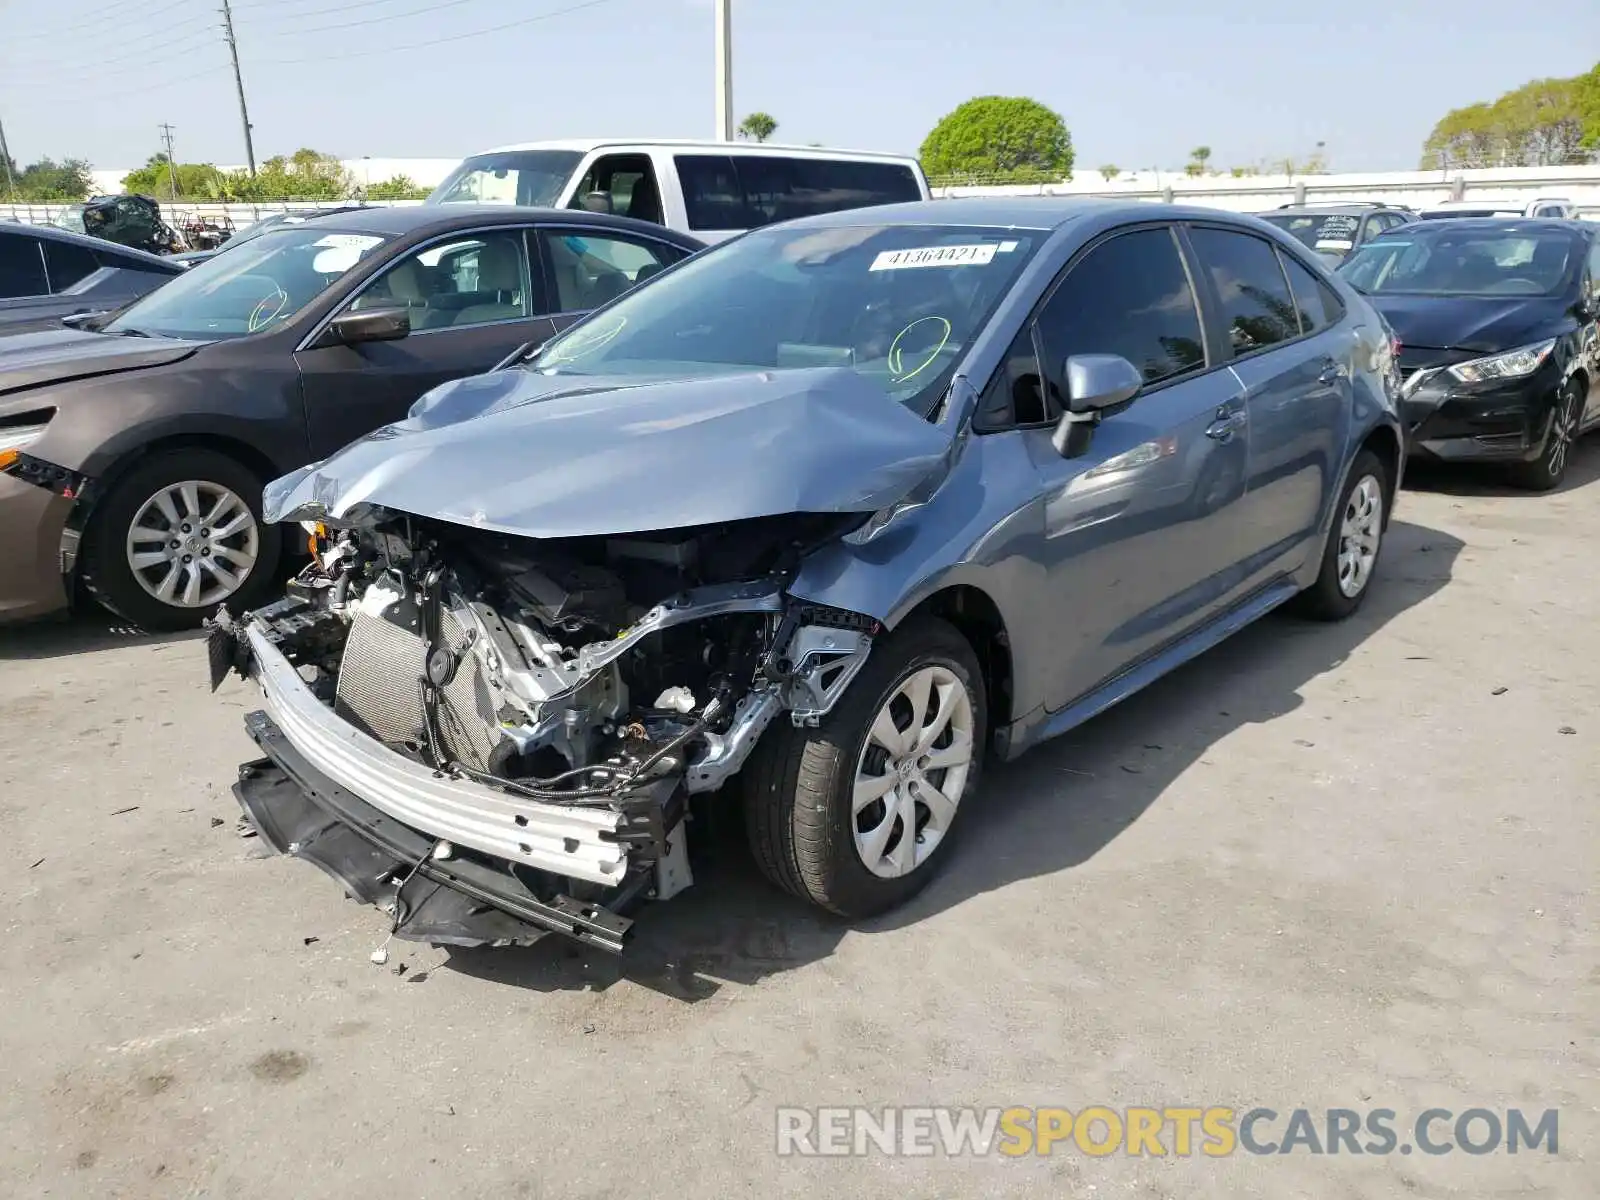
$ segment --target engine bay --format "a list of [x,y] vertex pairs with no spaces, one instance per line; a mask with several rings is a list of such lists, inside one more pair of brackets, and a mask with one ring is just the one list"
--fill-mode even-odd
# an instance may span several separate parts
[[[664,899],[691,881],[685,865],[667,866],[683,850],[682,821],[692,795],[717,792],[740,770],[767,725],[785,713],[795,724],[816,724],[864,665],[879,624],[873,618],[795,601],[783,589],[806,552],[860,521],[849,516],[798,514],[631,535],[535,540],[405,516],[388,516],[342,530],[308,527],[312,561],[290,584],[285,598],[240,618],[219,617],[212,642],[214,686],[232,666],[249,673],[241,630],[247,623],[265,637],[344,723],[442,779],[470,782],[539,807],[617,812],[626,819],[629,880],[654,875],[652,893]],[[574,891],[575,878],[550,877],[533,889],[549,896]]]

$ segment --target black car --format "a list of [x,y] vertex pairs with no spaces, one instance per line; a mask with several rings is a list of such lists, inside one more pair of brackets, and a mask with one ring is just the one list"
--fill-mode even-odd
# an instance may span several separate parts
[[448,380],[485,372],[699,249],[700,242],[657,225],[582,212],[499,207],[371,208],[284,226],[194,267],[95,328],[64,328],[0,338],[0,563],[0,621],[65,608],[77,583],[125,618],[149,628],[194,625],[226,599],[247,606],[277,581],[283,531],[262,526],[262,484],[401,417],[423,393]]
[[112,310],[151,291],[183,272],[183,267],[160,256],[113,245],[102,240],[49,227],[0,223],[0,333],[56,326],[62,316]]
[[1317,253],[1333,267],[1356,248],[1380,234],[1418,220],[1412,211],[1379,203],[1286,205],[1272,211],[1256,215],[1286,232]]
[[1600,420],[1600,330],[1600,227],[1562,220],[1463,218],[1446,222],[1419,222],[1379,237],[1349,256],[1339,272],[1350,284],[1369,296],[1388,321],[1400,345],[1398,362],[1403,376],[1402,405],[1412,455],[1453,461],[1498,462],[1509,465],[1514,481],[1535,491],[1554,488],[1564,476],[1571,441]]

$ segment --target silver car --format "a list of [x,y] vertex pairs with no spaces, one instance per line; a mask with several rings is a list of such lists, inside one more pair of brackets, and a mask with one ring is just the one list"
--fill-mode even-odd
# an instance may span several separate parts
[[210,640],[214,685],[234,667],[260,684],[265,705],[246,722],[264,757],[244,766],[236,794],[268,842],[334,872],[354,895],[390,908],[398,936],[458,943],[523,943],[551,931],[620,951],[637,900],[669,897],[692,883],[688,815],[695,806],[743,804],[754,858],[777,885],[832,912],[859,918],[901,905],[939,870],[989,754],[1005,759],[1069,730],[1287,601],[1325,620],[1349,616],[1368,593],[1404,463],[1393,341],[1380,316],[1294,239],[1257,220],[1209,210],[1032,199],[929,202],[832,214],[760,230],[685,260],[515,363],[428,392],[406,418],[268,487],[267,519],[303,522],[317,558],[277,604],[217,623]]

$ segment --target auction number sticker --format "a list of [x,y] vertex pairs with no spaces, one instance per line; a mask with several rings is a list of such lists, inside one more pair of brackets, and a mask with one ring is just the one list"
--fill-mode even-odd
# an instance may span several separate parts
[[998,248],[995,243],[976,243],[905,249],[881,252],[868,269],[874,271],[934,267],[952,267],[968,265],[985,265],[993,261]]

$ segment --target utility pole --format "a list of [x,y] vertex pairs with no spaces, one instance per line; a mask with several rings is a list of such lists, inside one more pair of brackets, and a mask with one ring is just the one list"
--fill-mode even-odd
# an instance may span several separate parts
[[734,141],[734,123],[732,89],[731,0],[715,0],[716,6],[716,124],[718,140],[728,142]]
[[238,56],[229,0],[222,0],[222,13],[224,20],[225,39],[229,48],[236,85],[244,136],[249,172],[252,178],[256,176],[256,164],[253,150],[252,129],[248,114]]
[[8,148],[4,136],[3,125],[0,125],[0,165],[3,165],[6,183],[7,195],[14,199],[16,190]]
[[165,144],[169,178],[169,185],[172,202],[176,202],[178,190],[177,180],[175,172],[175,164],[173,144],[173,127],[167,123],[162,123],[159,127],[162,131]]

